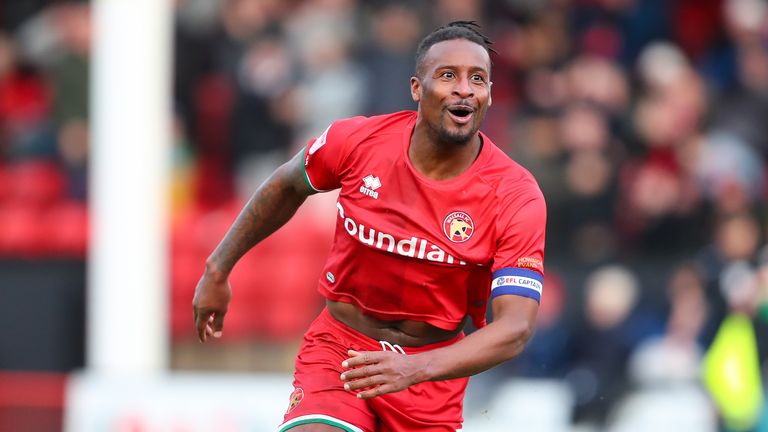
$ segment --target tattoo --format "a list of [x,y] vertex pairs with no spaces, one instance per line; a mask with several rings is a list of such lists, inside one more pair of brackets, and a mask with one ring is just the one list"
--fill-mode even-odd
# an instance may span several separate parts
[[219,271],[228,274],[240,258],[253,247],[286,223],[295,213],[299,207],[312,192],[305,183],[301,169],[302,154],[301,152],[291,160],[276,170],[255,192],[240,213],[224,237],[209,258],[209,262]]

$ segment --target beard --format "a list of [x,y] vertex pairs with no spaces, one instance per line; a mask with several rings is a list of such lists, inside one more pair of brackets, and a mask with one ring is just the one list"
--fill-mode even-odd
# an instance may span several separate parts
[[447,128],[440,126],[437,131],[439,140],[446,143],[461,146],[466,145],[470,142],[476,131],[474,130],[468,129],[465,131],[458,130],[452,131],[447,129]]
[[446,125],[446,123],[452,123],[450,119],[444,118],[434,129],[436,133],[438,140],[445,143],[460,146],[464,146],[471,142],[472,139],[479,129],[479,126],[473,122],[462,127],[456,127],[452,125]]

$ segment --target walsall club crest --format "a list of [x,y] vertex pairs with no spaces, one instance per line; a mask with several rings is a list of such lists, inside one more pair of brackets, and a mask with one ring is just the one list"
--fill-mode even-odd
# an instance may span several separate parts
[[458,211],[448,214],[443,222],[443,231],[449,240],[456,243],[462,243],[467,241],[473,234],[475,228],[472,218],[467,213]]
[[302,388],[296,388],[291,394],[289,398],[289,405],[286,414],[294,410],[300,403],[304,397],[304,392]]

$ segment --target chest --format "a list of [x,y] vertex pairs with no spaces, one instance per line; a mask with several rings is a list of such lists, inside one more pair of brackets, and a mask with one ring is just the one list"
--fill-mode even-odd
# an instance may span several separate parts
[[471,178],[456,182],[427,183],[414,172],[398,154],[379,154],[378,157],[361,158],[353,162],[342,176],[339,200],[340,210],[345,213],[342,219],[345,230],[363,232],[368,238],[382,236],[413,243],[415,250],[440,250],[466,263],[485,265],[491,262],[495,252],[497,231],[495,223],[498,212],[497,201],[492,189],[483,183]]

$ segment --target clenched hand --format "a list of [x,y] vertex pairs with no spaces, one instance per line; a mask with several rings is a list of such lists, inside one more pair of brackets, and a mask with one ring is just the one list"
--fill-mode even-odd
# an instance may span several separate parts
[[227,279],[216,278],[205,273],[198,282],[193,300],[193,308],[195,325],[200,342],[206,342],[209,336],[221,337],[223,329],[224,318],[226,314],[231,297],[231,288]]

